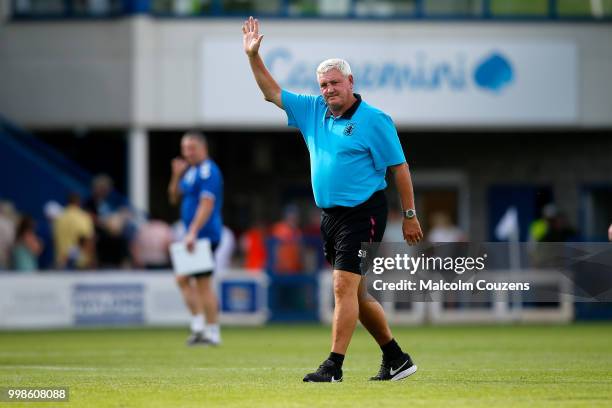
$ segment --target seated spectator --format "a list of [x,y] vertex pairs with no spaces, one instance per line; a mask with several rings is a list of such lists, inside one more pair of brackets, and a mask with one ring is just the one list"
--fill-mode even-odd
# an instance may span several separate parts
[[13,269],[20,272],[33,272],[38,270],[38,257],[42,251],[43,247],[41,240],[36,236],[35,229],[35,223],[32,217],[24,216],[21,219],[17,227],[15,237],[15,242],[12,249],[11,257]]
[[171,227],[163,221],[159,220],[151,220],[141,225],[131,246],[132,256],[135,266],[139,268],[154,269],[171,269],[169,253],[169,248],[173,240],[173,235]]
[[75,193],[71,193],[68,199],[68,204],[62,214],[55,219],[53,227],[54,238],[56,249],[56,267],[65,269],[74,258],[75,248],[83,252],[78,258],[75,266],[80,269],[91,267],[93,266],[95,257],[93,249],[94,237],[94,226],[91,216],[80,207],[80,196]]

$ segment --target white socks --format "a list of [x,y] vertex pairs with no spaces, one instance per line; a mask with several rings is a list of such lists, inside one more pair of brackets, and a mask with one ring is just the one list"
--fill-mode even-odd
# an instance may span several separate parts
[[192,333],[203,333],[205,329],[205,324],[204,315],[202,314],[192,315],[192,320],[190,325]]
[[210,324],[206,326],[206,330],[205,337],[210,340],[213,344],[220,344],[221,342],[220,329],[219,324]]
[[219,324],[213,324],[205,325],[205,319],[203,314],[193,315],[192,318],[190,328],[193,333],[201,333],[209,340],[214,344],[218,344],[221,342],[220,329]]

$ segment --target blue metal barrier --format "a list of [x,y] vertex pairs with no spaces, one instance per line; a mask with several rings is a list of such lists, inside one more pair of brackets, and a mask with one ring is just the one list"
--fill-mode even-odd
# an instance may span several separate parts
[[275,238],[270,238],[266,241],[267,261],[266,271],[270,279],[268,290],[268,305],[271,321],[318,321],[319,298],[318,300],[319,286],[318,275],[323,266],[323,258],[321,240],[319,239],[304,237],[294,243],[300,247],[300,254],[304,253],[307,248],[312,249],[316,257],[316,263],[313,270],[299,270],[288,272],[279,271],[277,260],[278,248],[283,242]]

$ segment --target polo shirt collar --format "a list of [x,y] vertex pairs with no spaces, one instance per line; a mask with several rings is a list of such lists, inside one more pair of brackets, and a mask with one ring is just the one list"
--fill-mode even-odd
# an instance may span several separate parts
[[[362,100],[360,94],[358,94],[354,93],[355,98],[357,99],[350,108],[345,111],[340,117],[341,118],[345,119],[350,120],[358,108]],[[333,116],[329,108],[326,110],[325,117],[326,119],[331,117]]]

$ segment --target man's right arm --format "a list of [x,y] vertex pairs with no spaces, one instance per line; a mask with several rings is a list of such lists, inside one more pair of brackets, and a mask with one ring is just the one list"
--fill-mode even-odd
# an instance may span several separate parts
[[172,174],[171,179],[168,188],[168,195],[169,201],[171,205],[177,205],[179,200],[179,195],[178,188],[179,178]]
[[248,57],[250,66],[257,83],[264,96],[265,100],[273,103],[280,108],[283,109],[281,94],[281,88],[267,69],[259,53],[259,48],[264,35],[259,35],[259,24],[257,19],[251,17],[244,23],[242,28],[243,34],[243,43],[245,52]]
[[177,205],[180,198],[180,194],[179,183],[182,175],[188,167],[186,162],[180,158],[173,159],[171,164],[172,172],[171,179],[168,186],[168,192],[169,202],[173,205]]

